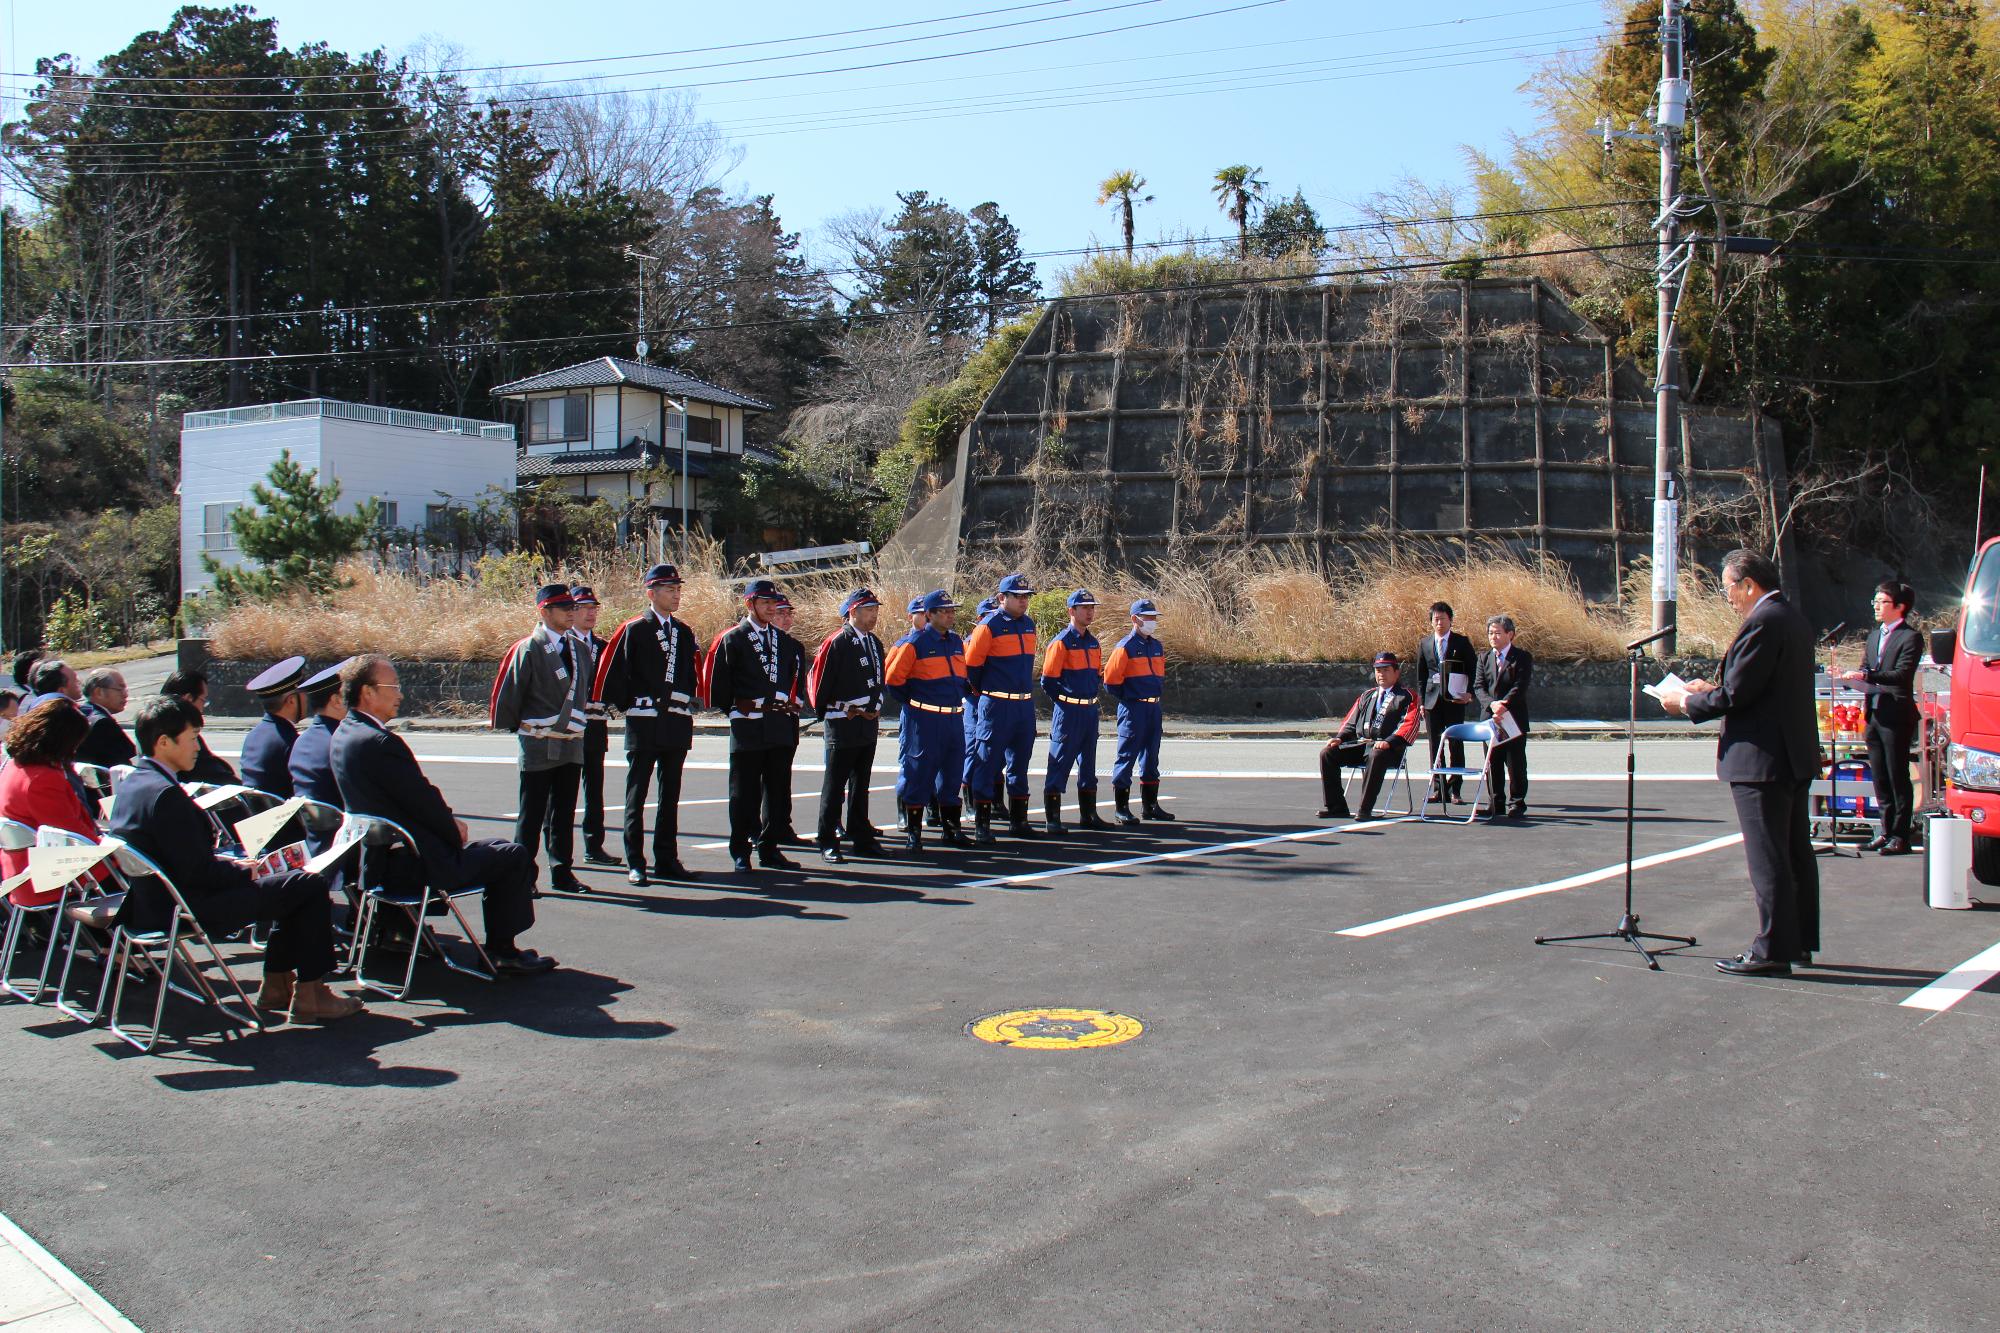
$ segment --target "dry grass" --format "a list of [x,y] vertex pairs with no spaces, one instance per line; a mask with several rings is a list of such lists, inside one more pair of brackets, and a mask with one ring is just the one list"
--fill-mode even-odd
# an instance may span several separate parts
[[[1482,644],[1485,617],[1505,613],[1516,620],[1524,645],[1549,662],[1615,660],[1649,615],[1649,576],[1642,566],[1628,577],[1628,612],[1585,602],[1569,572],[1556,562],[1537,569],[1496,550],[1476,551],[1470,559],[1404,550],[1394,562],[1370,557],[1351,567],[1329,568],[1304,551],[1243,551],[1171,562],[1142,573],[1083,568],[1028,570],[1041,587],[1089,586],[1105,607],[1099,622],[1107,632],[1122,633],[1123,607],[1143,596],[1160,603],[1169,649],[1182,661],[1358,661],[1384,648],[1407,654],[1428,626],[1428,606],[1441,598],[1454,604],[1460,628]],[[368,650],[407,660],[491,661],[533,626],[532,587],[558,576],[519,558],[484,568],[480,578],[429,582],[358,568],[347,571],[354,583],[333,608],[296,604],[242,606],[214,626],[214,652],[227,660],[270,660],[297,652],[323,662]],[[727,584],[719,548],[696,550],[681,566],[685,582],[682,615],[705,643],[741,613],[736,591]],[[1683,570],[1680,651],[1689,656],[1720,655],[1737,624],[1705,571]],[[860,575],[783,580],[798,610],[793,633],[813,646],[837,625],[839,599]],[[644,608],[637,567],[593,564],[561,571],[560,577],[593,585],[603,602],[602,633]],[[888,640],[902,633],[904,603],[925,589],[872,582],[885,604],[881,627]],[[970,605],[1006,571],[985,569],[962,575],[955,592]]]

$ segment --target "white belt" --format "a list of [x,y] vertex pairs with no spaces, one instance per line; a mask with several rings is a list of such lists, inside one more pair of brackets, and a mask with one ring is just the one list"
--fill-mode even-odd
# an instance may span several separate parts
[[567,740],[581,738],[584,733],[580,730],[558,730],[546,727],[523,725],[517,729],[517,736],[528,739],[553,740]]
[[1058,693],[1057,697],[1058,701],[1064,704],[1075,706],[1096,708],[1098,702],[1095,698],[1088,699],[1074,697]]
[[1032,693],[1011,693],[996,691],[984,691],[984,697],[1008,701],[1025,701],[1033,698]]

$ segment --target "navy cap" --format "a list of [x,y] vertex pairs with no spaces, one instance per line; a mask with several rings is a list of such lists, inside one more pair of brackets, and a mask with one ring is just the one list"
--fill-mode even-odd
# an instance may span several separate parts
[[881,604],[879,599],[870,589],[862,588],[850,592],[841,604],[840,613],[844,618],[860,607],[877,606]]
[[599,604],[592,588],[586,585],[576,585],[571,590],[571,594],[574,604],[578,606],[595,606]]
[[774,581],[767,578],[761,578],[752,581],[746,588],[743,595],[745,602],[762,598],[775,600],[781,595]]
[[907,614],[913,615],[926,613],[925,598],[921,595],[910,599],[907,608]]
[[1374,656],[1373,667],[1400,667],[1400,659],[1393,651],[1381,651]]
[[975,619],[982,619],[999,609],[998,599],[989,597],[980,601],[975,610]]
[[548,584],[538,589],[535,599],[538,609],[552,607],[560,609],[572,609],[575,604],[570,587],[564,584]]
[[1087,606],[1093,607],[1099,604],[1088,590],[1079,588],[1070,594],[1066,602],[1067,607],[1072,608]]
[[275,664],[251,680],[245,687],[248,692],[264,699],[276,698],[297,690],[305,675],[306,659],[302,656],[291,656]]
[[787,595],[782,591],[777,591],[773,599],[773,610],[790,610],[795,608]]
[[952,598],[948,591],[940,589],[927,594],[923,600],[923,609],[926,614],[954,608],[960,606]]
[[1016,572],[1001,579],[998,590],[1000,595],[1032,595],[1035,591],[1030,580],[1024,574]]
[[1142,598],[1131,604],[1130,614],[1136,617],[1158,617],[1159,611],[1155,603],[1150,599]]
[[317,703],[327,695],[339,687],[341,670],[346,665],[345,661],[328,667],[304,680],[299,688]]
[[648,570],[644,578],[644,586],[648,588],[661,585],[682,585],[682,579],[674,565],[667,563],[655,564]]

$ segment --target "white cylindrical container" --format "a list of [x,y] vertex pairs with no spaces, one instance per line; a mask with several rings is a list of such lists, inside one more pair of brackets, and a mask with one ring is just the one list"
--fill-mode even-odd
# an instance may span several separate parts
[[1926,897],[1929,906],[1935,909],[1968,909],[1972,906],[1969,887],[1972,859],[1972,826],[1967,820],[1936,815],[1927,821],[1925,841]]

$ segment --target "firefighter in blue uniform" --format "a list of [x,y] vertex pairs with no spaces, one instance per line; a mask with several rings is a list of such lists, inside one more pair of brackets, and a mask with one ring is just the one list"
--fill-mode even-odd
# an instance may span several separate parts
[[1071,768],[1076,770],[1079,804],[1078,826],[1097,830],[1112,827],[1097,815],[1095,758],[1100,726],[1099,697],[1102,685],[1101,645],[1090,629],[1098,602],[1088,590],[1077,589],[1066,600],[1071,624],[1048,645],[1042,669],[1042,687],[1052,700],[1051,738],[1044,794],[1046,831],[1055,836],[1065,832],[1059,816]]
[[298,737],[297,725],[304,717],[304,701],[298,690],[305,677],[306,659],[296,655],[274,665],[249,682],[245,689],[259,699],[265,713],[243,741],[240,760],[244,785],[283,799],[290,799],[294,789],[289,767],[290,753]]
[[1128,803],[1135,767],[1138,771],[1144,819],[1169,822],[1175,818],[1158,805],[1160,779],[1159,758],[1162,734],[1165,663],[1164,649],[1157,636],[1159,610],[1151,599],[1140,599],[1131,605],[1132,630],[1114,648],[1104,667],[1104,686],[1118,701],[1117,747],[1112,777],[1118,822],[1131,827],[1141,822],[1131,813]]
[[[982,803],[989,803],[997,799],[997,792],[992,785],[985,782],[986,775],[981,763],[978,736],[980,709],[977,687],[974,683],[963,717],[964,751],[962,790],[965,802],[977,812]],[[999,598],[989,597],[980,602],[975,610],[974,619],[965,632],[969,652],[971,637],[985,621],[999,609]],[[974,674],[968,662],[968,681],[972,680]],[[992,841],[990,831],[985,841]]]
[[927,625],[904,636],[891,648],[884,665],[884,685],[903,706],[899,727],[900,774],[897,793],[908,850],[920,851],[924,807],[934,800],[940,808],[942,837],[948,845],[965,846],[956,782],[962,771],[963,730],[962,719],[968,695],[963,640],[952,630],[957,605],[947,592],[938,589],[924,599]]
[[1041,836],[1029,824],[1029,771],[1037,730],[1035,699],[1038,646],[1036,627],[1026,610],[1034,587],[1024,574],[1014,573],[1002,579],[998,592],[1000,607],[973,630],[967,641],[966,664],[979,707],[978,754],[974,795],[979,798],[974,841],[990,844],[992,811],[1003,795],[1002,768],[1004,762],[1004,795],[1011,836],[1027,839]]

